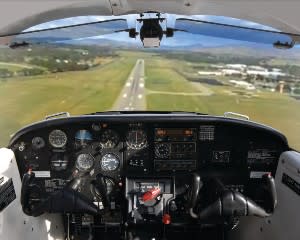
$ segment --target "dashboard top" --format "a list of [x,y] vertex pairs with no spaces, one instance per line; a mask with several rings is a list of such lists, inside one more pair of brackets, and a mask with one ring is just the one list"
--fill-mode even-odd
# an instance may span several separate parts
[[95,122],[123,123],[171,123],[180,123],[181,124],[188,123],[216,125],[220,125],[239,126],[244,128],[253,129],[270,134],[276,139],[278,139],[288,150],[288,142],[286,137],[280,132],[272,127],[255,122],[241,119],[207,115],[194,113],[178,112],[106,112],[101,113],[95,113],[93,114],[76,116],[48,119],[28,125],[21,129],[13,135],[9,143],[9,148],[13,146],[19,138],[28,133],[34,131],[48,127],[53,127],[68,124],[85,124]]

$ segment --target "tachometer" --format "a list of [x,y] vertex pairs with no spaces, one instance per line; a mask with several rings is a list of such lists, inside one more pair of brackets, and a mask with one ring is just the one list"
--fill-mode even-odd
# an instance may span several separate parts
[[91,169],[93,167],[94,163],[94,159],[92,155],[84,153],[80,154],[79,154],[76,160],[76,168],[77,166],[78,170],[83,171],[87,171]]
[[113,148],[117,146],[119,142],[119,136],[114,130],[108,129],[109,130],[105,130],[102,135],[100,140],[100,144],[101,144],[103,148]]
[[170,144],[166,143],[156,143],[155,146],[155,154],[157,158],[165,159],[169,157],[170,153]]
[[43,138],[41,137],[34,137],[32,140],[32,144],[33,148],[37,150],[43,148],[45,146],[45,142]]
[[67,135],[61,130],[55,129],[57,130],[53,130],[49,135],[49,142],[53,147],[57,148],[61,148],[65,146],[67,142]]
[[110,153],[106,153],[102,158],[100,163],[101,165],[101,169],[104,171],[114,171],[118,169],[120,164],[120,160],[118,156],[114,154]]
[[129,148],[134,149],[142,149],[146,147],[147,145],[147,137],[146,132],[140,129],[135,129],[137,130],[132,130],[128,131],[127,135],[126,136],[126,143]]

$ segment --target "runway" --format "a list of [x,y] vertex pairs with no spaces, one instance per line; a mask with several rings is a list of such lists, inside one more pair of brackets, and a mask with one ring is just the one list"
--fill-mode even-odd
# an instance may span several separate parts
[[144,60],[142,59],[138,59],[134,67],[131,72],[129,77],[124,86],[119,96],[113,106],[112,110],[117,111],[129,111],[142,110],[146,110],[145,86],[144,77]]

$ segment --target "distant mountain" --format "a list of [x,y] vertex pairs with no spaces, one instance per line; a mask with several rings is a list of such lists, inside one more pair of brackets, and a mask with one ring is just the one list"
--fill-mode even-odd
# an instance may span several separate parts
[[272,46],[260,44],[253,44],[249,43],[251,44],[236,45],[226,46],[204,47],[198,48],[195,46],[190,46],[189,49],[194,51],[207,53],[219,55],[222,54],[231,54],[242,56],[251,56],[259,58],[272,57],[274,57],[284,59],[300,59],[300,48],[296,47],[289,49],[283,50],[285,49],[277,49]]
[[143,48],[141,42],[137,41],[138,42],[130,41],[121,41],[108,39],[102,38],[95,39],[91,38],[86,38],[88,39],[79,40],[75,40],[67,41],[68,44],[82,45],[86,45],[105,46],[115,48],[121,48],[138,49]]
[[[145,49],[142,44],[142,43],[138,36],[136,39],[131,39],[121,40],[123,39],[118,40],[102,38],[95,39],[91,38],[89,39],[85,39],[78,41],[75,40],[67,41],[68,44],[85,45],[106,46],[114,48],[118,48],[139,49]],[[188,50],[193,51],[194,46],[195,47],[200,48],[203,46],[200,44],[195,45],[191,46],[187,45],[180,46],[172,45],[167,45],[163,43],[164,39],[163,39],[159,48],[149,48],[148,50],[158,51],[167,50],[175,50],[179,51],[184,50]]]
[[[155,51],[166,51],[170,50],[175,51],[189,51],[203,53],[208,53],[217,55],[226,54],[259,58],[272,57],[284,59],[300,59],[300,48],[296,47],[287,50],[277,49],[272,46],[265,44],[259,44],[243,42],[243,43],[221,45],[221,41],[215,44],[209,43],[195,43],[187,39],[186,46],[184,38],[180,39],[167,39],[163,38],[161,43],[161,47],[158,49],[148,49]],[[47,42],[60,42],[54,44],[69,45],[67,44],[78,45],[83,45],[109,47],[117,49],[143,49],[142,43],[140,41],[138,36],[137,39],[132,39],[123,37],[119,39],[113,38],[87,38],[80,40],[72,40],[62,34],[61,35],[48,37],[30,38],[30,42],[38,42],[42,43]],[[20,39],[27,41],[26,37]]]

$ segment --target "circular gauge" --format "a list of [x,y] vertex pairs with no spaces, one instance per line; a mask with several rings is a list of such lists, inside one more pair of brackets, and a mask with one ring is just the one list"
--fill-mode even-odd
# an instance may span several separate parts
[[101,160],[101,169],[104,171],[114,171],[118,169],[120,164],[120,160],[118,156],[114,154],[110,153],[108,153],[104,155]]
[[164,158],[168,158],[170,154],[170,144],[164,143],[159,143],[155,145],[155,153],[156,157],[166,159]]
[[86,145],[93,140],[92,134],[89,131],[85,130],[80,130],[76,132],[75,137],[75,142],[80,145]]
[[87,171],[91,169],[93,167],[94,163],[94,158],[89,154],[88,154],[82,153],[84,154],[79,154],[76,160],[76,168],[77,166],[78,170],[83,171]]
[[102,135],[100,140],[100,144],[101,144],[103,148],[113,148],[117,146],[119,142],[119,136],[115,131],[108,129],[109,130],[105,130]]
[[138,129],[139,130],[132,130],[128,131],[126,138],[126,143],[129,148],[134,149],[142,149],[146,147],[147,145],[147,137],[146,133],[142,130]]
[[101,125],[99,124],[93,123],[92,125],[92,129],[97,132],[99,132],[101,129]]
[[40,149],[44,147],[45,146],[45,142],[43,138],[39,137],[34,137],[32,140],[32,145],[34,149]]
[[61,130],[53,130],[49,135],[49,142],[53,147],[57,148],[61,148],[65,146],[67,142],[67,135]]

